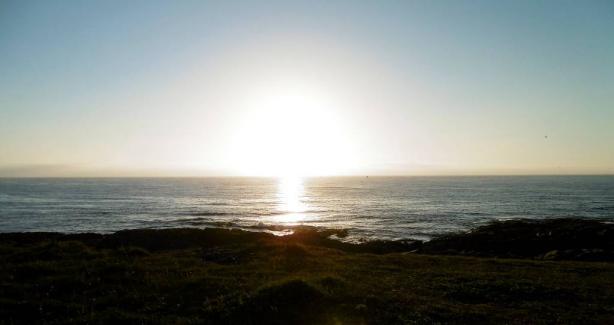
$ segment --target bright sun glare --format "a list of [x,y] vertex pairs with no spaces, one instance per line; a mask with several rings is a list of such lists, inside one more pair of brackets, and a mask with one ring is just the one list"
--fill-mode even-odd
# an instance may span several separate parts
[[304,201],[304,191],[303,180],[299,177],[285,177],[278,180],[278,190],[277,194],[278,204],[277,210],[281,213],[274,217],[274,222],[289,223],[299,223],[306,220],[307,205]]
[[351,162],[351,144],[342,119],[338,116],[338,108],[334,102],[322,94],[312,90],[286,87],[282,89],[274,89],[260,92],[246,102],[246,112],[238,128],[233,146],[235,169],[243,175],[289,177],[293,178],[305,176],[343,174]]

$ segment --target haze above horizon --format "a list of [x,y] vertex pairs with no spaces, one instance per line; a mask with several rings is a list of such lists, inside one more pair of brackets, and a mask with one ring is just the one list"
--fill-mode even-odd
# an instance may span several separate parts
[[614,174],[614,4],[610,1],[271,1],[183,2],[161,1],[8,1],[0,3],[0,177],[163,176],[269,176],[292,177],[343,175],[447,175]]

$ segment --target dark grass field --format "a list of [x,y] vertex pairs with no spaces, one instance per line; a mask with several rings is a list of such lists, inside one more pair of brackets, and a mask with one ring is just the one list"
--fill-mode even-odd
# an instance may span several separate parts
[[[611,250],[612,225],[574,220],[537,223],[520,221],[494,224],[471,233],[446,236],[428,243],[410,242],[375,242],[363,245],[353,245],[327,239],[331,232],[299,227],[293,236],[277,237],[268,234],[219,229],[131,230],[108,235],[89,234],[67,235],[52,233],[0,234],[0,321],[6,324],[123,323],[190,324],[374,324],[491,323],[495,324],[614,323],[614,263],[608,262]],[[574,235],[574,241],[561,239]]]

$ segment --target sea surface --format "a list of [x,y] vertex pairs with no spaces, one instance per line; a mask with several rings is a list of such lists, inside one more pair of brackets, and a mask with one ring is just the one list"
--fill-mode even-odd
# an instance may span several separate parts
[[428,239],[438,234],[469,229],[493,220],[524,218],[537,219],[563,217],[596,218],[614,221],[614,176],[497,176],[493,177],[342,177],[320,178],[158,178],[40,179],[0,179],[0,232],[32,231],[85,232],[105,233],[131,228],[214,227],[225,227],[282,233],[287,226],[304,225],[348,229],[349,235],[345,240],[356,241],[374,239]]

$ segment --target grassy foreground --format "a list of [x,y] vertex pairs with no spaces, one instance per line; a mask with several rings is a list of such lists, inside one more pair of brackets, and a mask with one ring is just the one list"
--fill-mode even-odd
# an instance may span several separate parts
[[[300,227],[294,235],[283,237],[235,230],[211,229],[130,230],[109,235],[40,233],[0,234],[0,323],[100,323],[123,322],[133,323],[334,324],[529,323],[614,323],[614,263],[586,261],[558,261],[526,259],[507,259],[487,257],[438,255],[455,251],[440,240],[431,245],[412,242],[378,242],[365,245],[352,245],[326,239],[331,233]],[[450,242],[455,246],[475,244],[475,239],[466,239],[470,244],[459,244],[462,237],[453,237]],[[496,233],[487,231],[486,235],[497,239]],[[463,249],[465,256],[475,251]]]

